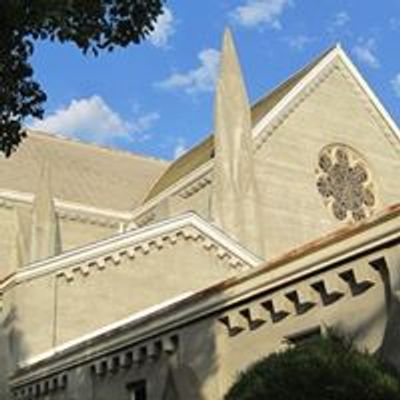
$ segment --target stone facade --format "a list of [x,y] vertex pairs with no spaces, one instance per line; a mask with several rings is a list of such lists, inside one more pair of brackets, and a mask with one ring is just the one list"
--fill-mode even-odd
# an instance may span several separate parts
[[[340,47],[332,48],[250,108],[231,36],[227,33],[224,39],[221,73],[216,95],[215,134],[170,165],[154,160],[102,152],[65,141],[67,164],[76,156],[83,167],[93,156],[93,166],[102,166],[110,156],[115,174],[129,163],[143,165],[143,182],[135,186],[130,209],[128,204],[127,178],[121,179],[121,188],[104,173],[115,193],[79,192],[86,178],[84,167],[75,187],[72,172],[64,176],[70,187],[52,181],[54,160],[42,160],[37,172],[48,170],[42,183],[29,191],[26,181],[0,191],[1,237],[0,324],[0,399],[92,400],[122,399],[131,400],[221,399],[239,372],[261,357],[336,327],[352,337],[360,348],[380,353],[399,369],[400,242],[399,130]],[[56,149],[62,155],[62,140],[33,134],[34,140],[57,141]],[[0,184],[8,183],[7,177],[0,177]],[[53,173],[63,170],[59,164]]]

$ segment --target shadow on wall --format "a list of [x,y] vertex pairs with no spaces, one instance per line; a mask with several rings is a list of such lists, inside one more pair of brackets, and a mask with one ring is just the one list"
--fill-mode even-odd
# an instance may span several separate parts
[[[147,397],[152,400],[213,400],[221,398],[218,385],[218,349],[214,318],[210,317],[174,329],[139,343],[129,345],[124,349],[95,360],[95,365],[85,364],[68,373],[68,399],[93,400],[128,399],[130,393],[136,386],[140,387],[144,381],[147,391]],[[181,305],[186,309],[187,305]]]
[[[195,321],[176,330],[179,335],[179,350],[177,354],[172,355],[166,360],[159,360],[158,363],[165,363],[160,367],[165,371],[158,376],[162,379],[155,379],[151,368],[155,368],[156,360],[145,376],[149,384],[149,398],[159,400],[214,400],[223,398],[224,392],[227,388],[224,366],[220,356],[225,350],[225,335],[219,337],[219,328],[216,316],[211,315],[204,319]],[[365,320],[352,331],[354,340],[360,343],[373,343],[375,347],[371,351],[382,355],[400,370],[400,299],[396,295],[396,289],[400,289],[400,274],[395,274],[396,269],[400,269],[400,264],[391,260],[390,270],[384,258],[379,258],[374,261],[374,266],[380,280],[379,289],[380,294],[376,301],[377,306]],[[143,379],[144,375],[140,376],[140,368],[132,367],[127,374],[125,381],[114,382],[114,388],[119,385],[120,390],[125,390],[127,382]],[[113,385],[112,380],[103,382],[104,387],[98,386],[94,400],[106,400],[113,397],[110,393],[111,387],[104,389],[105,386]]]
[[[383,259],[382,265],[380,267],[380,271],[385,287],[386,312],[388,316],[388,320],[386,326],[381,348],[380,347],[379,354],[380,354],[400,371],[400,273],[390,275],[390,272],[386,264]],[[400,271],[400,263],[396,261],[396,264],[391,267],[393,271]]]
[[400,298],[400,293],[392,295],[392,300],[390,310],[389,319],[387,324],[383,341],[380,351],[380,354],[400,371]]
[[[155,379],[155,374],[150,371],[149,378],[149,399],[166,400],[213,400],[221,398],[219,391],[218,378],[218,352],[216,328],[213,316],[203,320],[199,320],[186,326],[181,327],[177,332],[179,338],[178,351],[170,355],[168,359],[164,359],[164,372],[160,374]],[[155,381],[162,376],[162,385]]]
[[[219,356],[224,350],[224,344],[218,334],[216,318],[212,316],[204,321],[199,321],[186,327],[182,333],[182,346],[179,363],[173,369],[167,380],[170,384],[170,388],[163,400],[179,399],[204,400],[222,399],[225,382]],[[383,357],[400,371],[400,259],[399,255],[392,257],[389,252],[388,257],[377,257],[370,263],[376,272],[380,281],[381,295],[374,300],[377,307],[356,329],[352,331],[352,336],[356,343],[367,343],[372,344],[371,351]]]
[[0,399],[9,400],[8,377],[15,372],[18,360],[27,356],[28,351],[23,338],[23,334],[17,327],[18,318],[15,306],[11,306],[8,310],[4,310],[0,315],[0,393]]
[[[220,398],[218,383],[218,349],[215,323],[213,317],[211,317],[205,320],[196,322],[187,327],[183,332],[181,338],[181,349],[177,360],[171,365],[169,374],[167,380],[166,388],[163,400],[177,399],[182,400],[190,399],[197,400],[215,399]],[[175,390],[175,397],[173,397],[171,391]]]
[[372,314],[351,334],[351,338],[356,342],[361,342],[370,335],[376,334],[383,337],[373,353],[381,356],[400,371],[400,276],[399,272],[400,266],[396,260],[389,270],[386,259],[382,257],[373,262],[373,266],[379,274],[383,285],[383,297],[382,306]]

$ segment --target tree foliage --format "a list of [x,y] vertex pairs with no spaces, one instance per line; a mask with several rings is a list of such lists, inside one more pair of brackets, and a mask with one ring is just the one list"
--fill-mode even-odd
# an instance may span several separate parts
[[43,118],[43,104],[46,99],[46,94],[32,76],[34,72],[29,60],[34,50],[34,41],[47,39],[61,43],[72,42],[85,54],[97,55],[101,50],[111,51],[116,47],[125,47],[131,43],[140,43],[154,28],[154,22],[162,12],[163,0],[0,0],[0,151],[8,157],[26,135],[21,124],[24,118],[29,117]]
[[291,348],[284,352],[272,354],[253,365],[248,370],[241,374],[226,396],[225,400],[262,400],[266,399],[281,400],[352,400],[356,399],[371,400],[400,400],[400,380],[397,372],[377,357],[357,351],[348,341],[335,337],[320,339]]

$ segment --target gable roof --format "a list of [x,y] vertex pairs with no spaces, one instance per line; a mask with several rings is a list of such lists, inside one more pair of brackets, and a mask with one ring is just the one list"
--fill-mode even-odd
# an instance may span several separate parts
[[[68,277],[81,269],[86,270],[94,262],[102,264],[102,260],[115,257],[119,260],[121,255],[126,253],[128,248],[136,252],[143,253],[141,249],[145,249],[144,254],[150,253],[150,248],[160,250],[163,246],[163,238],[172,237],[203,237],[205,241],[195,241],[198,246],[202,246],[207,251],[211,250],[215,258],[226,258],[229,264],[236,270],[244,270],[258,267],[264,260],[244,247],[221,230],[194,212],[186,212],[186,213],[140,228],[117,234],[108,238],[63,253],[43,260],[36,261],[18,271],[16,275],[8,277],[9,281],[5,280],[0,281],[0,291],[15,279],[19,282],[52,273]],[[162,241],[157,243],[157,238]],[[153,246],[156,242],[157,246]]]
[[[145,202],[149,201],[183,177],[196,169],[203,164],[210,160],[214,157],[214,135],[212,134],[205,139],[186,153],[172,163],[151,189],[145,198]],[[251,106],[252,125],[254,126],[300,82],[320,61],[332,51],[336,47],[332,47],[320,55],[315,59],[279,85]]]
[[[324,52],[312,61],[251,106],[251,113],[253,129],[253,136],[257,136],[274,117],[284,109],[289,101],[299,92],[327,65],[338,56],[342,60],[359,85],[362,90],[370,100],[373,106],[381,116],[393,134],[396,145],[400,145],[400,134],[399,129],[394,121],[339,44],[337,44]],[[213,135],[209,135],[206,139],[172,163],[162,176],[158,179],[145,198],[144,203],[154,198],[166,189],[188,174],[207,162],[213,159],[214,155],[214,150]]]
[[153,198],[182,178],[202,165],[214,157],[214,135],[209,135],[208,137],[177,159],[169,166],[165,172],[157,181],[145,198],[145,202]]
[[0,157],[0,191],[10,191],[28,193],[36,193],[40,179],[40,173],[44,162],[48,164],[51,170],[53,195],[57,199],[99,208],[120,211],[127,211],[140,204],[144,196],[156,179],[163,173],[167,166],[167,162],[131,153],[104,148],[98,146],[43,133],[31,131],[21,145],[17,152],[9,158]]

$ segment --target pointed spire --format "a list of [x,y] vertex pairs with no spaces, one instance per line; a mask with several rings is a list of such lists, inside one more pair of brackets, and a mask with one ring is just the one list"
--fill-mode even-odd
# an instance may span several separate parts
[[31,244],[30,261],[32,262],[54,256],[61,252],[61,245],[59,227],[52,194],[50,169],[48,164],[46,163],[43,167],[40,181],[38,191],[35,197],[32,213],[32,221]]
[[217,89],[215,105],[215,139],[216,145],[225,150],[219,154],[228,166],[235,184],[239,184],[239,160],[244,146],[247,151],[249,147],[251,128],[251,117],[250,108],[245,85],[242,75],[241,69],[230,30],[227,28],[224,34],[223,45],[220,64],[220,75],[217,85]]
[[262,249],[262,240],[257,202],[258,198],[253,163],[253,147],[251,133],[251,111],[238,59],[230,30],[225,30],[220,65],[220,73],[217,85],[215,104],[215,132],[214,136],[215,148],[214,175],[212,201],[212,213],[216,223],[255,253],[264,256]]

